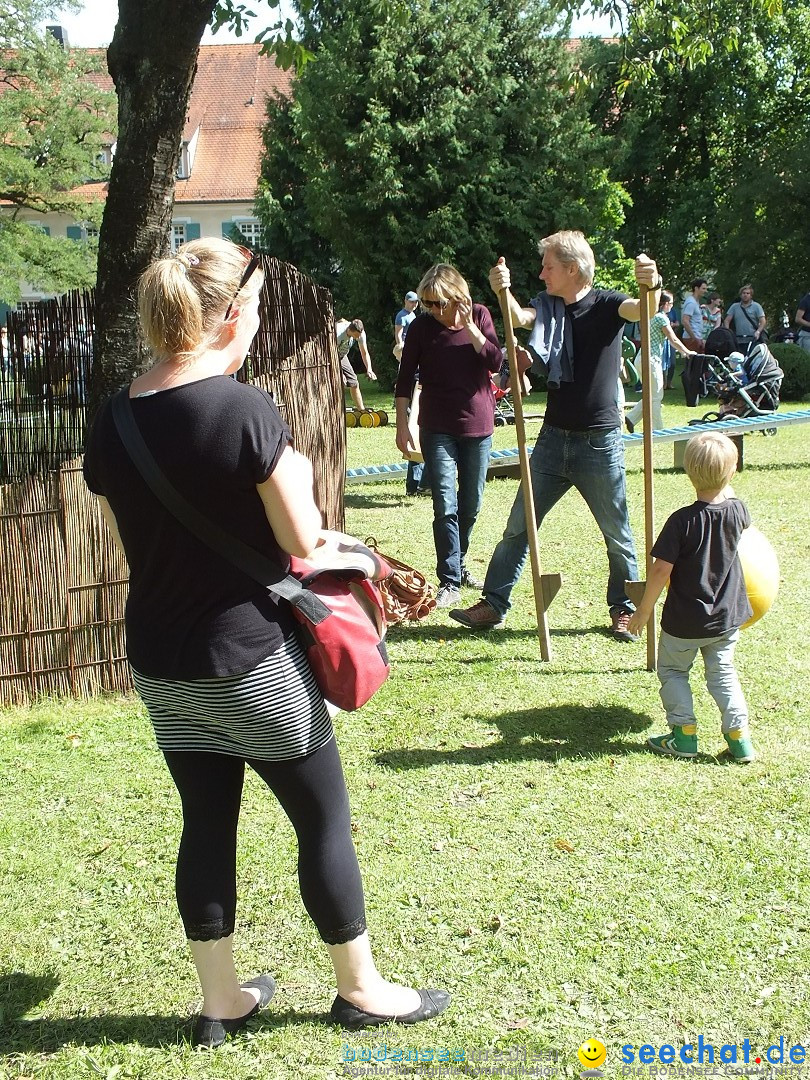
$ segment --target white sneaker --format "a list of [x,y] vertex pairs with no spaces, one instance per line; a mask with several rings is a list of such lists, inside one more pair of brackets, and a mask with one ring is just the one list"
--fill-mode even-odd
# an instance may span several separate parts
[[451,583],[440,586],[437,594],[436,603],[437,608],[448,608],[460,602],[461,596],[459,588]]

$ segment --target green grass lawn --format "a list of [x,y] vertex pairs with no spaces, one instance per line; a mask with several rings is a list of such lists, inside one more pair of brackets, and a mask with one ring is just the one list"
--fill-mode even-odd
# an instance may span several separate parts
[[[181,823],[177,801],[142,707],[134,698],[41,704],[0,714],[1,847],[0,1030],[2,1077],[204,1080],[344,1076],[344,1054],[381,1047],[475,1053],[560,1051],[559,1075],[578,1075],[577,1046],[592,1035],[608,1045],[607,1075],[618,1075],[622,1044],[750,1043],[759,1052],[783,1034],[787,1044],[810,1042],[810,988],[808,760],[806,750],[810,664],[805,633],[810,602],[810,430],[798,426],[746,439],[746,467],[734,485],[780,556],[783,581],[772,613],[743,635],[737,656],[760,760],[747,768],[721,763],[715,756],[723,746],[715,706],[695,679],[702,755],[694,762],[660,759],[643,749],[647,735],[664,731],[655,675],[645,670],[645,645],[619,645],[606,634],[606,562],[602,540],[582,501],[571,493],[552,511],[541,533],[543,569],[562,572],[564,584],[549,613],[554,660],[540,661],[529,576],[523,576],[506,630],[475,637],[438,612],[422,624],[390,632],[393,676],[366,709],[337,719],[366,887],[370,929],[383,972],[416,984],[447,986],[455,996],[450,1010],[430,1024],[351,1036],[324,1022],[332,995],[329,964],[297,896],[293,832],[255,776],[247,783],[240,846],[239,966],[245,977],[271,970],[279,981],[278,997],[246,1037],[214,1053],[190,1049],[187,1023],[200,1001],[173,900],[173,861]],[[433,574],[430,500],[406,498],[400,481],[347,488],[346,528]],[[502,479],[488,485],[469,564],[481,576],[518,487]],[[687,478],[671,469],[672,447],[656,448],[656,523],[692,496]],[[397,461],[393,428],[348,431],[349,466]],[[628,449],[629,496],[636,537],[643,543],[641,451]],[[694,415],[675,392],[664,401],[667,422],[681,422]],[[498,446],[515,446],[514,428],[498,430]],[[390,396],[371,392],[369,404],[390,405]]]

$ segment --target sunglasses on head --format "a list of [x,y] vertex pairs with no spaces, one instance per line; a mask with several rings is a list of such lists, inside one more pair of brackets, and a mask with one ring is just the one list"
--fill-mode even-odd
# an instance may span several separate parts
[[227,308],[225,314],[223,321],[227,321],[238,295],[248,282],[256,270],[260,265],[260,257],[252,252],[248,249],[240,246],[239,249],[245,256],[248,261],[245,268],[234,296]]

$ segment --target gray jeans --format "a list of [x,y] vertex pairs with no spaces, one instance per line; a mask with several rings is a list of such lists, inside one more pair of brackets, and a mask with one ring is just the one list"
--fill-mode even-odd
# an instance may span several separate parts
[[721,712],[722,732],[727,733],[733,730],[746,729],[748,725],[748,711],[733,661],[735,647],[740,635],[740,630],[736,628],[714,638],[688,639],[675,637],[662,630],[660,634],[657,672],[660,683],[660,694],[670,727],[696,724],[692,694],[689,682],[689,673],[699,650],[702,654],[705,668],[706,686]]

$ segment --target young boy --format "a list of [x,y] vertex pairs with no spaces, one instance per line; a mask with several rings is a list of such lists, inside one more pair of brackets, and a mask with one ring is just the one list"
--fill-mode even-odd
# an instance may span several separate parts
[[703,432],[688,440],[683,465],[696,491],[698,501],[671,514],[652,549],[653,564],[641,603],[631,618],[627,631],[637,635],[648,622],[660,593],[669,581],[669,590],[662,611],[658,659],[660,694],[671,732],[647,739],[653,752],[692,759],[697,755],[697,735],[689,673],[698,651],[703,655],[707,688],[720,709],[727,752],[736,762],[749,763],[755,756],[748,729],[748,711],[732,659],[741,626],[752,614],[736,549],[742,532],[750,523],[749,511],[728,486],[737,466],[737,448],[727,436],[716,432]]

